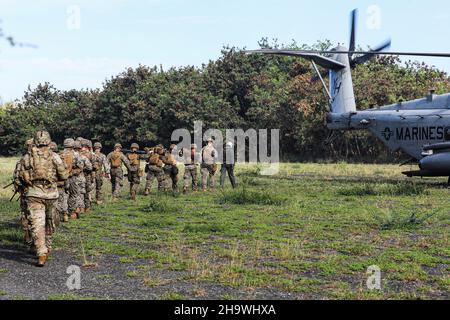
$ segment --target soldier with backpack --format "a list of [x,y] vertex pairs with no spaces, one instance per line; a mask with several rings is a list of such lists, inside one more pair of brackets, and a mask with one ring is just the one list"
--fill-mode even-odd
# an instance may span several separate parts
[[122,151],[122,145],[118,143],[114,145],[114,151],[107,155],[107,160],[110,166],[112,190],[113,200],[119,198],[123,187],[123,181],[124,175],[122,165],[125,165],[129,173],[134,170],[130,165],[129,161]]
[[46,222],[53,213],[55,203],[59,196],[57,186],[57,181],[63,181],[68,178],[68,174],[64,164],[59,155],[51,151],[49,147],[51,140],[49,133],[45,131],[38,131],[34,136],[34,141],[35,147],[22,158],[22,164],[19,173],[19,177],[25,184],[27,188],[24,194],[30,216],[32,236],[38,259],[37,265],[42,268],[45,264],[49,253],[54,226],[50,226],[46,229]]
[[99,141],[94,144],[94,157],[93,168],[95,173],[95,177],[96,203],[99,205],[103,203],[104,197],[102,189],[103,185],[103,180],[104,176],[110,178],[110,166],[108,161],[106,155],[101,152],[102,145]]
[[164,147],[161,145],[159,145],[154,148],[154,151],[149,154],[145,171],[147,173],[145,194],[146,196],[151,193],[152,183],[156,177],[158,184],[158,191],[163,191],[164,187],[164,180],[165,180],[163,168],[164,164],[161,158],[164,156]]
[[139,188],[141,175],[143,177],[143,173],[140,168],[141,162],[141,160],[146,159],[138,153],[139,151],[139,146],[137,143],[133,143],[130,148],[131,152],[126,155],[130,163],[130,165],[133,169],[133,171],[128,171],[128,180],[130,184],[130,197],[135,202],[137,193]]
[[73,139],[69,138],[64,140],[63,145],[64,149],[59,153],[59,155],[64,163],[68,174],[68,179],[66,180],[58,181],[58,187],[59,197],[56,205],[56,209],[58,212],[61,220],[68,223],[69,217],[69,209],[68,205],[69,195],[69,186],[72,173],[74,165],[75,157],[75,152],[73,148],[75,143]]
[[80,154],[81,148],[81,142],[78,140],[74,142],[74,162],[71,174],[72,174],[69,180],[69,191],[68,208],[72,219],[77,219],[82,212],[84,212],[85,203],[86,181],[84,174],[85,171],[92,171],[92,163],[84,156]]

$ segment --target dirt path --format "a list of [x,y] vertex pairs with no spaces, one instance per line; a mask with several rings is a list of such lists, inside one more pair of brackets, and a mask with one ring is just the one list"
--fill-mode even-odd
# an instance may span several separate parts
[[0,245],[0,299],[37,299],[85,297],[85,298],[146,300],[183,298],[190,299],[223,299],[227,297],[241,299],[309,299],[319,297],[310,297],[284,292],[278,292],[267,289],[247,291],[237,288],[223,286],[212,283],[196,283],[180,280],[183,274],[179,272],[166,270],[148,269],[148,279],[165,279],[159,285],[152,287],[145,284],[142,276],[133,276],[133,273],[147,261],[139,261],[131,263],[121,263],[118,256],[103,256],[95,268],[81,268],[81,290],[69,290],[66,283],[70,276],[67,272],[68,267],[73,265],[80,266],[80,260],[66,251],[55,251],[45,268],[38,268],[34,266],[35,260],[23,247],[13,247]]

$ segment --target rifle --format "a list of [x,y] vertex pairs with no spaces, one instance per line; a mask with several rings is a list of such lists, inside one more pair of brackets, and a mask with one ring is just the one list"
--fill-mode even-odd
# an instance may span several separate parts
[[3,187],[3,189],[5,189],[9,188],[9,187],[14,185],[14,182],[12,182],[6,186]]
[[16,190],[12,197],[11,197],[9,201],[12,202],[15,197],[19,192],[20,191]]
[[147,152],[145,151],[140,150],[136,151],[134,151],[127,149],[122,149],[122,152],[125,153],[134,153],[142,155],[147,155]]

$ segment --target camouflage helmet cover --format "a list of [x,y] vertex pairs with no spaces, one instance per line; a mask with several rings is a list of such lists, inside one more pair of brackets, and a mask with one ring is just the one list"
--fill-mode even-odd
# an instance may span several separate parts
[[120,148],[121,149],[122,149],[122,145],[119,143],[117,143],[114,145],[114,149]]
[[34,143],[34,139],[32,138],[27,140],[26,139],[25,146],[27,147],[31,147]]
[[131,149],[135,149],[133,148],[139,149],[139,145],[137,143],[133,143],[132,145],[131,143]]
[[57,143],[52,141],[49,145],[50,149],[53,151],[57,151],[58,149],[58,145],[56,144]]
[[96,142],[95,144],[94,142],[94,149],[101,149],[102,148],[102,144],[100,142]]
[[49,146],[52,141],[51,140],[50,134],[46,131],[37,131],[34,136],[34,144],[39,147],[40,146]]
[[64,148],[72,148],[74,147],[74,143],[75,143],[74,139],[70,138],[66,139],[65,139],[63,143]]
[[81,149],[81,142],[78,140],[77,139],[74,143],[74,149]]

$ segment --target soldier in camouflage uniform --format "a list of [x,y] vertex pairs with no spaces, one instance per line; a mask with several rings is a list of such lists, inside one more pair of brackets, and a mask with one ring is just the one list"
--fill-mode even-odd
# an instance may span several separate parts
[[49,133],[44,131],[38,131],[34,137],[34,141],[35,147],[33,147],[31,153],[26,154],[22,160],[22,165],[19,172],[20,179],[27,185],[27,189],[24,195],[30,215],[31,226],[33,242],[35,243],[38,259],[38,266],[42,267],[45,265],[49,251],[54,226],[46,226],[47,219],[53,215],[55,202],[59,197],[56,182],[67,179],[68,175],[63,162],[59,156],[50,150],[49,145],[51,141]]
[[148,196],[151,192],[151,190],[154,179],[156,179],[158,183],[158,191],[163,191],[164,187],[164,173],[163,168],[164,164],[161,159],[164,154],[164,147],[161,145],[157,145],[154,149],[149,155],[147,159],[146,171],[147,173],[146,182],[145,195]]
[[133,143],[130,148],[131,152],[127,154],[127,157],[131,166],[133,170],[128,172],[128,180],[130,184],[130,198],[135,202],[137,193],[139,189],[140,182],[140,178],[142,174],[140,167],[141,160],[145,158],[138,154],[139,149],[139,145],[137,143]]
[[65,165],[66,169],[68,173],[68,179],[65,181],[58,181],[58,187],[59,197],[56,205],[56,209],[59,214],[60,219],[64,222],[68,222],[69,218],[69,198],[70,182],[73,175],[73,170],[74,164],[76,157],[74,149],[75,141],[70,138],[64,140],[63,145],[64,148],[59,154]]
[[185,170],[183,178],[184,180],[183,193],[186,193],[190,184],[192,184],[192,189],[195,193],[198,189],[198,166],[200,159],[200,155],[197,151],[197,146],[194,144],[191,145],[191,151],[183,149],[181,155],[183,156],[183,160],[185,168]]
[[[31,248],[34,246],[31,234],[31,225],[29,217],[30,216],[26,200],[24,194],[26,191],[26,186],[20,178],[20,171],[23,163],[22,159],[17,162],[14,172],[13,176],[14,190],[20,195],[21,223],[24,234],[24,240],[25,244]],[[26,140],[25,146],[27,151],[24,155],[31,152],[33,145],[33,139]]]
[[[201,153],[202,159],[201,169],[202,181],[202,190],[205,191],[209,188],[210,190],[214,190],[215,186],[215,174],[217,171],[217,165],[215,162],[217,155],[217,151],[214,147],[214,141],[210,137],[207,141],[207,145],[203,148]],[[209,186],[208,183],[208,177],[209,179]]]
[[179,171],[177,166],[177,162],[174,156],[176,151],[177,147],[176,145],[172,144],[168,150],[166,150],[164,155],[161,159],[164,164],[164,172],[165,176],[164,189],[168,191],[171,184],[173,192],[178,192],[178,175]]
[[68,204],[69,210],[72,219],[77,219],[82,212],[84,212],[85,198],[85,189],[86,181],[83,172],[92,170],[92,166],[91,162],[87,158],[80,154],[81,147],[81,143],[77,140],[74,144],[75,155],[74,161],[74,165],[72,171],[72,175],[69,181],[69,197]]
[[114,151],[107,155],[107,160],[110,166],[111,178],[112,190],[113,200],[114,200],[120,197],[121,191],[123,187],[123,180],[124,176],[123,172],[122,165],[125,165],[129,173],[133,171],[130,165],[128,158],[123,154],[122,149],[122,145],[117,143],[114,147]]
[[98,205],[102,204],[104,200],[104,196],[102,188],[103,186],[103,179],[105,175],[110,180],[110,166],[108,161],[106,155],[101,152],[102,145],[99,141],[94,144],[94,159],[93,164],[95,175],[95,180],[96,202]]
[[95,178],[93,170],[93,166],[92,164],[94,159],[94,155],[91,150],[92,146],[92,142],[84,138],[81,142],[82,147],[80,152],[81,156],[87,158],[91,164],[91,166],[85,166],[83,173],[85,178],[84,197],[84,208],[83,213],[88,213],[91,209],[91,193],[93,189],[94,178]]

